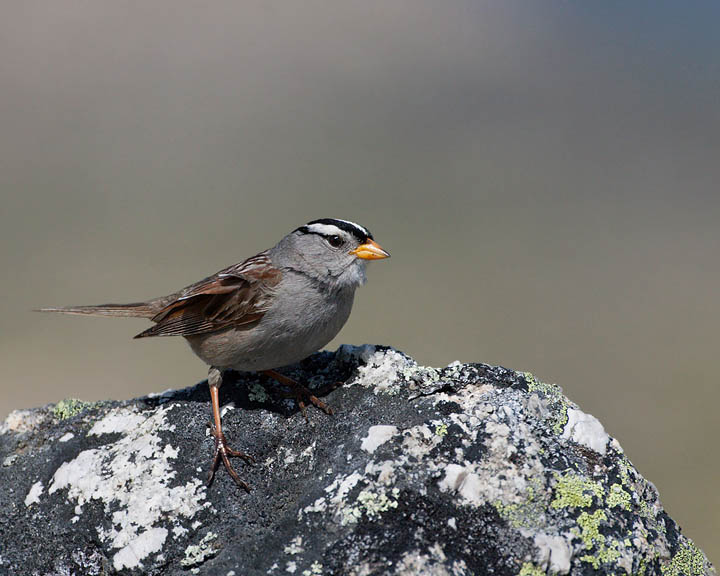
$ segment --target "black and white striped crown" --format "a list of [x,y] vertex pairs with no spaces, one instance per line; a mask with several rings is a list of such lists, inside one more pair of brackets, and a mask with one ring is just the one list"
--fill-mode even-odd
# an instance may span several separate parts
[[298,228],[297,231],[307,234],[318,234],[324,236],[336,235],[340,230],[353,235],[361,244],[373,238],[372,234],[364,227],[349,221],[339,219],[325,218],[311,221],[305,225]]

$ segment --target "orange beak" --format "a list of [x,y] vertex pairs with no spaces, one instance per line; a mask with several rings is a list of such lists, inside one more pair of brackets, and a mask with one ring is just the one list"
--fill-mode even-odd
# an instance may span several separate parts
[[382,259],[390,257],[389,253],[385,251],[382,247],[373,240],[368,240],[366,243],[362,244],[350,252],[358,258],[368,260]]

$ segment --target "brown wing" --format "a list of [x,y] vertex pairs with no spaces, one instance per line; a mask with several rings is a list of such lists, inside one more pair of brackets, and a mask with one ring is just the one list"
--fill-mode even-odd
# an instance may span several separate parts
[[188,287],[171,297],[168,303],[151,319],[157,324],[134,337],[136,338],[179,335],[188,336],[212,332],[232,326],[240,326],[258,321],[268,309],[273,292],[281,277],[281,272],[273,267],[267,253],[261,253],[241,263],[225,269]]

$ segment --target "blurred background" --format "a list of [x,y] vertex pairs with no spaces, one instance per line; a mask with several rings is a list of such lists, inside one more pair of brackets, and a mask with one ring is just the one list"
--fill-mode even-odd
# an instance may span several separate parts
[[717,564],[720,560],[720,430],[717,358],[720,347],[720,190],[720,4],[713,2],[450,2],[414,1],[302,2],[25,2],[0,7],[0,259],[4,294],[0,302],[0,418],[15,408],[36,406],[64,398],[119,399],[191,385],[204,378],[207,370],[180,339],[132,340],[145,321],[48,316],[29,312],[38,306],[130,301],[165,294],[268,247],[293,228],[317,217],[341,217],[365,224],[394,258],[372,266],[349,323],[335,343],[388,343],[436,367],[457,360],[502,364],[560,384],[571,398],[600,419],[645,476],[656,484],[668,511]]

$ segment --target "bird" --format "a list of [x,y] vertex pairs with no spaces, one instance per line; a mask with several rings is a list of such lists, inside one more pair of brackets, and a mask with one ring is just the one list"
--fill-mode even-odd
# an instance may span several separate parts
[[221,462],[237,486],[249,492],[250,486],[241,479],[230,462],[230,457],[238,457],[248,464],[255,462],[249,454],[230,448],[223,432],[219,402],[219,389],[228,370],[263,373],[293,390],[298,405],[307,419],[306,402],[329,414],[333,409],[313,395],[309,389],[277,371],[302,360],[327,345],[339,332],[349,318],[356,289],[366,282],[366,262],[387,258],[391,255],[377,243],[368,229],[351,221],[332,218],[320,218],[296,228],[272,247],[171,294],[141,302],[44,308],[38,311],[77,315],[147,318],[155,324],[134,337],[183,336],[196,355],[208,365],[208,381],[213,420],[210,426],[215,445],[208,480],[211,484]]

